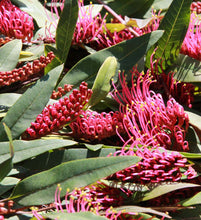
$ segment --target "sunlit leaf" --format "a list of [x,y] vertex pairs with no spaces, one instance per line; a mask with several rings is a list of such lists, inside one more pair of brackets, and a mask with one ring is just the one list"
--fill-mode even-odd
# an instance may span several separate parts
[[108,57],[104,62],[100,68],[98,72],[92,88],[92,90],[93,92],[88,104],[90,106],[92,106],[96,104],[106,97],[109,92],[111,87],[110,82],[111,78],[115,75],[117,67],[117,61],[115,57]]
[[71,192],[75,187],[83,187],[120,170],[135,164],[140,161],[140,158],[133,156],[121,156],[119,157],[92,158],[86,159],[76,160],[64,163],[55,167],[51,169],[28,177],[19,182],[16,187],[15,187],[10,199],[15,199],[19,204],[28,206],[31,205],[38,205],[43,204],[50,203],[54,201],[54,194],[58,183],[62,185],[60,186],[65,190],[61,191],[61,196],[64,196],[68,187]]
[[21,50],[22,46],[22,44],[21,40],[19,40],[15,39],[5,44],[4,46],[0,47],[0,71],[8,71],[13,70],[16,66],[17,65]]

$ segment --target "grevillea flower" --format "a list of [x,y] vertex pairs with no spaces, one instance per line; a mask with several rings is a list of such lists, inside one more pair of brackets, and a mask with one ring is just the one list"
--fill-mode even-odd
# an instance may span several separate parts
[[24,66],[17,69],[13,69],[12,71],[0,72],[0,86],[8,86],[16,82],[23,82],[31,78],[33,78],[33,76],[37,76],[43,74],[43,71],[46,66],[53,60],[55,56],[53,53],[54,52],[49,52],[45,58],[45,56],[41,56],[38,60],[34,60],[32,63],[28,63]]
[[57,102],[52,105],[47,105],[49,106],[45,107],[41,114],[38,115],[35,121],[36,122],[32,122],[30,127],[26,129],[26,130],[23,135],[22,135],[24,139],[33,139],[41,137],[51,133],[52,132],[56,132],[68,123],[72,122],[75,118],[79,116],[82,109],[89,100],[91,96],[92,92],[92,90],[87,88],[87,83],[83,82],[82,82],[79,88],[79,91],[78,89],[74,89],[71,94],[67,97],[62,98]]
[[123,116],[124,115],[119,112],[111,112],[107,113],[105,112],[99,113],[95,111],[92,111],[88,110],[86,111],[82,111],[80,112],[80,116],[76,118],[76,120],[70,124],[72,131],[73,132],[71,136],[78,139],[82,139],[91,141],[96,140],[100,141],[100,140],[116,135],[116,127],[118,127],[119,131],[119,133],[124,134],[125,132],[124,128],[123,127]]
[[[154,183],[158,183],[166,181],[170,181],[173,182],[181,180],[183,175],[190,179],[194,178],[197,174],[190,164],[187,163],[187,159],[182,157],[181,153],[175,152],[168,152],[163,148],[154,147],[149,149],[146,145],[142,147],[137,147],[137,150],[135,151],[131,148],[128,150],[124,148],[120,151],[116,153],[120,156],[127,155],[131,155],[137,156],[142,158],[142,160],[136,164],[130,167],[115,173],[107,178],[111,180],[144,184]],[[187,171],[182,171],[184,169]]]
[[[112,188],[107,186],[104,184],[100,183],[96,183],[96,184],[81,188],[82,189],[75,189],[73,192],[69,193],[68,189],[65,196],[64,203],[62,203],[60,196],[61,188],[59,184],[55,192],[55,200],[54,204],[56,209],[56,212],[64,212],[69,213],[82,212],[89,211],[95,214],[100,216],[100,215],[104,216],[108,219],[113,220],[117,220],[119,216],[126,214],[126,211],[116,211],[112,206],[116,204],[121,204],[121,196],[123,200],[123,198],[120,193],[121,190]],[[39,220],[44,219],[42,215],[37,212],[37,210],[33,210],[32,212],[35,217]],[[133,218],[135,217],[131,218],[134,220],[138,220],[140,218]],[[131,213],[131,211],[129,214],[135,215],[138,213]]]
[[140,73],[137,70],[132,72],[131,86],[129,87],[126,81],[125,75],[120,76],[120,83],[122,87],[122,91],[118,91],[116,87],[113,82],[115,90],[112,95],[115,100],[120,104],[120,110],[124,115],[123,123],[126,131],[129,137],[129,140],[124,141],[124,145],[131,144],[132,148],[139,145],[156,147],[157,146],[163,147],[170,150],[187,151],[188,149],[188,143],[185,138],[189,123],[188,115],[184,112],[184,108],[179,104],[172,98],[167,101],[167,105],[165,105],[164,101],[161,94],[157,94],[153,91],[149,89],[150,85],[153,81],[150,76],[148,70],[146,74]]
[[201,23],[200,19],[197,15],[195,11],[191,13],[190,21],[188,29],[184,40],[181,48],[180,53],[187,55],[195,59],[200,60],[201,60],[201,46],[200,48],[201,42]]
[[27,12],[22,11],[17,7],[12,4],[10,0],[1,0],[0,3],[0,33],[5,35],[6,36],[24,40],[30,41],[33,36],[33,32],[34,28],[33,18],[26,13]]

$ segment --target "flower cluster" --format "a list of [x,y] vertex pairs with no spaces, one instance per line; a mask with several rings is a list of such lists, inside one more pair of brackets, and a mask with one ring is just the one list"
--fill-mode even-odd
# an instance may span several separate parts
[[118,129],[119,133],[124,134],[125,132],[124,128],[123,127],[123,116],[119,111],[106,113],[106,112],[99,113],[95,111],[92,111],[88,110],[86,111],[81,111],[80,116],[76,118],[76,121],[72,122],[70,126],[72,130],[72,136],[78,139],[91,140],[89,141],[97,140],[101,141],[100,140],[116,135],[116,130],[118,126]]
[[0,3],[0,33],[6,35],[4,36],[13,37],[19,39],[30,41],[33,36],[33,32],[34,28],[33,18],[27,14],[27,13],[20,10],[19,8],[12,4],[10,0],[1,0]]
[[200,19],[196,13],[195,11],[191,13],[191,14],[189,26],[181,48],[180,53],[187,55],[195,59],[200,60],[201,60],[201,46],[200,48],[201,42],[201,24]]
[[184,112],[184,108],[179,104],[172,98],[167,101],[167,107],[165,104],[161,94],[157,94],[153,91],[149,89],[150,85],[153,81],[150,76],[148,70],[146,74],[142,73],[139,73],[136,68],[136,72],[132,72],[132,84],[130,88],[127,84],[125,75],[119,76],[122,88],[122,92],[118,91],[116,87],[113,82],[115,90],[112,95],[117,102],[121,105],[121,110],[124,114],[123,125],[124,123],[124,128],[127,132],[129,139],[123,144],[126,145],[131,143],[132,148],[139,145],[153,146],[154,147],[158,146],[163,147],[167,149],[173,150],[186,151],[188,150],[188,143],[185,139],[185,135],[188,128],[189,123],[188,115]]
[[60,87],[58,87],[57,91],[53,90],[51,97],[52,99],[56,99],[60,98],[68,92],[70,92],[72,90],[73,86],[68,84],[66,84],[65,83],[64,88]]
[[[130,167],[115,173],[115,174],[111,175],[108,179],[126,182],[138,183],[143,184],[154,183],[158,183],[166,181],[170,181],[173,182],[181,180],[182,175],[186,176],[189,180],[196,176],[195,170],[187,163],[187,159],[182,157],[181,153],[175,152],[168,152],[163,148],[150,148],[150,149],[146,146],[142,147],[139,147],[135,152],[131,149],[127,150],[123,148],[118,155],[121,156],[127,155],[131,155],[137,156],[142,158],[142,160],[136,164]],[[185,168],[186,170],[185,172],[181,171]]]
[[92,90],[87,88],[87,83],[83,82],[82,82],[79,88],[79,91],[78,89],[74,89],[71,94],[67,97],[62,98],[57,102],[52,105],[47,105],[49,106],[45,107],[41,114],[38,115],[35,121],[36,122],[32,122],[30,127],[26,129],[26,130],[23,135],[23,139],[33,139],[41,137],[51,133],[52,132],[56,132],[68,123],[72,122],[75,118],[79,116],[81,111],[90,98],[92,93]]
[[[115,220],[120,219],[117,217],[122,217],[128,214],[132,215],[132,220],[140,220],[137,213],[131,212],[121,211],[117,211],[111,206],[111,202],[115,206],[123,204],[123,200],[126,200],[121,194],[121,192],[128,196],[132,195],[118,189],[112,188],[102,183],[98,182],[94,184],[83,188],[76,189],[71,193],[67,190],[64,201],[64,204],[61,200],[60,196],[61,188],[59,184],[55,192],[55,200],[54,204],[57,212],[64,212],[68,213],[83,212],[89,211],[99,216],[101,215],[106,217],[106,218],[111,220]],[[37,210],[33,210],[32,212],[35,217],[39,220],[44,219],[42,215],[37,212]]]
[[12,71],[0,72],[0,86],[8,86],[16,82],[23,82],[33,77],[34,76],[41,75],[39,74],[43,73],[44,68],[53,60],[55,56],[53,53],[54,52],[49,52],[46,57],[42,55],[38,60],[34,60],[32,63],[28,63],[24,66],[17,69],[13,69]]

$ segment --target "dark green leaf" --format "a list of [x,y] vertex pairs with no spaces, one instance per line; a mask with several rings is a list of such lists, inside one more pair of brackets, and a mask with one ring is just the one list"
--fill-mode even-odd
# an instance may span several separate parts
[[74,88],[78,88],[81,82],[85,81],[92,87],[95,78],[99,69],[107,57],[111,56],[115,56],[119,65],[119,69],[122,70],[128,71],[140,60],[153,44],[157,42],[162,35],[163,31],[154,31],[154,32],[132,39],[122,42],[114,46],[104,49],[93,54],[89,55],[81,60],[64,76],[63,80],[59,83],[58,88],[59,86],[63,87],[65,83],[74,85]]
[[13,139],[15,139],[19,137],[26,129],[37,116],[42,111],[44,107],[47,103],[51,95],[52,91],[56,85],[57,80],[63,68],[63,65],[57,67],[51,71],[46,75],[39,80],[38,79],[37,83],[26,91],[9,110],[3,120],[1,121],[0,126],[0,137],[1,141],[6,141],[7,139],[6,134],[3,127],[3,122],[10,128],[12,135]]
[[78,16],[78,6],[77,1],[73,0],[65,0],[64,5],[64,7],[59,20],[56,32],[56,47],[58,52],[59,58],[64,64],[65,62],[68,54],[69,48],[70,50],[71,43],[73,36],[74,31]]
[[[27,159],[38,155],[50,150],[56,149],[68,146],[71,146],[77,143],[75,142],[70,140],[52,139],[44,140],[38,139],[40,140],[27,141],[17,140],[13,142],[15,151],[15,154],[13,158],[13,163],[17,163]],[[7,142],[1,142],[0,145],[0,161],[1,161],[8,158],[9,156],[10,155],[8,145],[10,144]]]
[[111,78],[115,75],[117,67],[117,62],[115,58],[116,57],[108,57],[104,62],[100,68],[98,72],[92,88],[93,93],[89,101],[88,105],[91,106],[95,105],[106,97],[109,92],[111,87],[110,82]]
[[88,159],[76,160],[64,163],[55,167],[51,169],[31,176],[25,179],[18,183],[14,190],[10,199],[15,199],[19,204],[28,206],[31,205],[38,205],[53,202],[54,196],[55,191],[58,184],[61,184],[61,187],[65,190],[61,191],[61,196],[64,196],[66,192],[64,191],[68,188],[71,192],[75,187],[82,187],[90,184],[96,181],[120,170],[130,166],[140,161],[140,158],[133,156],[122,156],[118,157],[92,158]]
[[171,70],[173,70],[175,72],[174,77],[176,79],[183,82],[187,82],[195,84],[200,87],[201,87],[201,65],[200,61],[192,58],[186,55],[180,54],[177,59],[175,63],[171,68]]
[[17,65],[20,54],[21,48],[22,48],[22,44],[21,40],[19,40],[15,39],[5,44],[4,46],[0,47],[0,71],[9,71],[13,70],[16,66]]
[[45,214],[42,216],[49,219],[66,220],[91,220],[89,219],[94,220],[107,220],[108,218],[101,216],[95,215],[94,213],[90,212],[81,212],[69,213],[65,212],[65,209],[64,212],[53,212],[46,214]]
[[103,146],[103,144],[98,144],[94,145],[90,144],[85,144],[85,145],[89,150],[94,151],[100,150]]
[[154,58],[157,59],[161,59],[162,63],[162,67],[164,71],[166,69],[170,66],[175,62],[178,55],[179,55],[180,49],[188,27],[190,18],[190,5],[192,1],[190,0],[173,0],[173,1],[169,8],[160,24],[159,29],[160,30],[164,30],[164,34],[163,35],[159,40],[148,52],[146,58],[146,65],[149,69],[150,65],[150,57],[156,47],[157,47]]
[[0,163],[0,182],[4,179],[11,170],[13,166],[12,162],[12,158],[10,158]]

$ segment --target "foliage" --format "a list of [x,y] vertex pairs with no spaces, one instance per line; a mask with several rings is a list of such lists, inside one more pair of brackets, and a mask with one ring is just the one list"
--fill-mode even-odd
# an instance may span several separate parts
[[[26,29],[22,38],[18,32],[22,26],[26,26],[27,21],[14,17],[6,23],[1,17],[5,10],[9,11],[9,7],[2,6],[10,1],[1,0],[0,5],[0,25],[6,29],[4,34],[13,29],[15,33],[14,37],[0,35],[0,83],[6,79],[10,80],[8,85],[0,85],[0,219],[24,218],[39,219],[164,219],[172,218],[176,219],[189,218],[200,219],[201,177],[201,129],[200,122],[201,118],[200,99],[201,89],[200,64],[201,60],[199,52],[201,48],[198,39],[201,35],[201,19],[199,13],[199,4],[190,0],[174,0],[170,1],[158,0],[128,0],[82,1],[68,0],[62,1],[14,0],[9,3],[18,6],[17,11],[22,13],[20,18],[28,14],[33,19],[35,31],[26,36]],[[57,90],[58,100],[50,99],[52,92]],[[191,13],[196,13],[193,24],[190,18]],[[22,81],[18,74],[25,75],[31,73]],[[48,52],[53,52],[54,56],[49,61]],[[196,8],[197,12],[192,12],[192,8]]]

